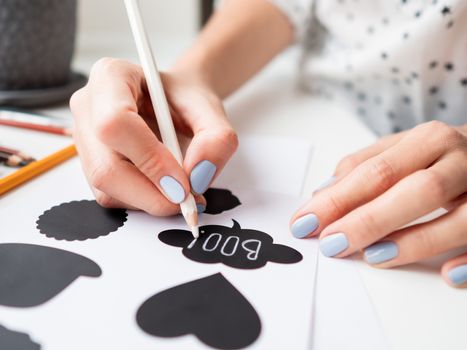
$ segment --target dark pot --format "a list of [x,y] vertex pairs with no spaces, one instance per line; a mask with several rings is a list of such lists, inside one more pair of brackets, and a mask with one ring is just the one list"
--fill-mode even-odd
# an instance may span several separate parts
[[[76,77],[71,72],[71,62],[74,50],[76,27],[76,0],[0,0],[0,98],[15,97],[15,90],[18,98],[28,97],[24,92],[38,91],[55,89],[55,97],[63,85],[63,91]],[[24,95],[18,95],[22,91]]]

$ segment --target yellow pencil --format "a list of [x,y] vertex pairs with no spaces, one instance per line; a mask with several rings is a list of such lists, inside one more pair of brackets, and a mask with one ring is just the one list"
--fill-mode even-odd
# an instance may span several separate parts
[[70,145],[40,160],[32,162],[28,165],[5,177],[0,179],[0,195],[27,181],[44,172],[70,158],[77,154],[76,149],[74,145]]

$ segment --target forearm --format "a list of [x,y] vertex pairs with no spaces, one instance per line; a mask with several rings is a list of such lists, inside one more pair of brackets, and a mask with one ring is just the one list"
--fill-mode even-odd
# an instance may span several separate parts
[[206,84],[221,98],[228,96],[262,68],[277,54],[287,47],[293,41],[293,30],[291,25],[284,15],[273,5],[266,0],[225,0],[222,7],[216,12],[203,30],[194,44],[176,63],[172,70],[201,80]]

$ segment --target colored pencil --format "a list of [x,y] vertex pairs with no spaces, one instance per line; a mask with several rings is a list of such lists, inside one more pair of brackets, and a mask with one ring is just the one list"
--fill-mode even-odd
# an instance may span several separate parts
[[76,149],[74,145],[70,145],[40,160],[32,162],[24,167],[5,177],[0,179],[0,195],[1,195],[27,181],[46,171],[72,157],[76,155]]
[[0,151],[0,163],[4,163],[6,165],[10,167],[15,167],[24,166],[28,164],[28,162],[20,157],[14,154],[3,152]]
[[[143,70],[146,80],[150,97],[156,116],[157,121],[162,138],[164,144],[181,166],[184,161],[175,130],[159,72],[158,73],[156,62],[144,27],[142,18],[137,0],[125,0],[125,4],[136,46]],[[190,192],[180,205],[182,213],[192,233],[195,238],[199,238],[198,215],[195,201],[193,196]]]
[[67,121],[62,119],[36,115],[24,112],[5,109],[0,109],[0,125],[22,128],[56,134],[71,136],[71,128]]
[[15,149],[2,146],[0,146],[0,152],[9,153],[9,154],[16,155],[27,161],[31,161],[35,160],[34,158],[20,151]]

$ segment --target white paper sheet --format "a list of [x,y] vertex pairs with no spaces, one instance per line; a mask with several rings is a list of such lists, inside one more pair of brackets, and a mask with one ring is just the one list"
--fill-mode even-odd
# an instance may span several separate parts
[[[290,215],[302,201],[296,197],[250,190],[253,184],[259,184],[266,173],[279,174],[263,184],[268,184],[277,192],[299,192],[310,153],[297,142],[282,143],[282,152],[290,151],[295,157],[287,157],[289,167],[295,171],[292,184],[282,184],[287,172],[276,170],[277,164],[271,156],[264,156],[259,171],[252,160],[267,149],[268,153],[275,141],[251,141],[248,147],[256,143],[256,153],[243,152],[240,158],[241,168],[226,169],[226,178],[231,170],[243,175],[236,178],[235,187],[229,186],[244,204],[234,209],[215,216],[206,215],[202,216],[202,224],[216,223],[231,227],[233,217],[244,228],[261,230],[271,235],[275,242],[292,247],[301,252],[304,258],[301,262],[290,265],[269,262],[262,268],[251,270],[241,270],[218,264],[211,265],[194,262],[184,257],[180,249],[163,244],[157,238],[158,232],[170,228],[184,228],[182,218],[154,218],[139,212],[131,212],[124,226],[108,236],[82,242],[65,242],[52,239],[38,232],[35,221],[42,212],[57,204],[82,199],[91,199],[92,195],[79,168],[79,163],[76,158],[61,165],[28,184],[3,197],[0,203],[0,219],[2,223],[0,242],[29,243],[60,248],[80,254],[93,260],[101,267],[103,274],[98,278],[81,277],[44,305],[24,309],[0,306],[0,324],[13,330],[26,332],[46,350],[106,348],[123,349],[188,349],[207,348],[192,335],[170,340],[149,336],[138,328],[135,319],[136,310],[147,298],[167,288],[220,272],[247,298],[257,311],[262,321],[262,332],[259,338],[251,347],[258,349],[307,349],[311,346],[312,310],[317,252],[316,241],[294,239],[287,228]],[[225,180],[221,179],[217,183],[218,188]],[[250,171],[243,171],[251,165]]]
[[348,259],[330,259],[320,255],[318,259],[318,267],[314,314],[314,332],[313,350],[355,349],[362,350],[385,350],[390,348],[387,339],[384,334],[380,323],[353,261]]
[[274,137],[252,137],[244,136],[240,138],[240,146],[237,152],[229,162],[220,177],[215,184],[218,186],[230,186],[235,185],[242,188],[299,196],[302,192],[302,188],[307,170],[312,156],[312,148],[310,142],[299,138],[295,139]]
[[[262,321],[263,330],[259,338],[251,347],[258,349],[277,349],[291,346],[295,349],[308,349],[310,342],[314,279],[317,250],[316,242],[311,240],[296,240],[288,233],[288,220],[291,208],[299,204],[297,198],[282,195],[238,190],[233,190],[243,204],[234,209],[215,216],[203,215],[202,224],[219,224],[231,227],[233,217],[244,228],[256,229],[270,234],[276,243],[285,244],[301,252],[304,258],[301,262],[289,265],[268,262],[262,269],[242,270],[219,264],[208,265],[190,261],[182,255],[181,249],[165,245],[158,240],[157,234],[165,229],[186,228],[181,218],[155,218],[141,212],[130,212],[128,220],[123,227],[107,236],[81,242],[64,242],[51,239],[39,233],[35,226],[35,220],[45,210],[54,205],[90,196],[85,183],[74,175],[76,163],[70,162],[61,167],[60,173],[52,173],[48,180],[59,182],[52,196],[48,187],[37,188],[36,194],[40,200],[24,205],[21,209],[23,220],[18,220],[18,207],[3,208],[1,214],[3,225],[1,242],[23,242],[55,247],[71,251],[92,259],[101,267],[103,274],[100,278],[80,277],[56,297],[41,306],[23,309],[0,307],[0,323],[12,329],[26,331],[47,350],[95,348],[180,349],[202,349],[206,347],[192,336],[167,340],[147,335],[138,328],[135,321],[135,314],[140,305],[152,295],[173,286],[220,272],[247,298],[257,311]],[[59,181],[60,177],[67,177],[68,181]]]

